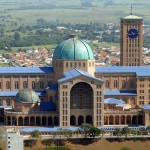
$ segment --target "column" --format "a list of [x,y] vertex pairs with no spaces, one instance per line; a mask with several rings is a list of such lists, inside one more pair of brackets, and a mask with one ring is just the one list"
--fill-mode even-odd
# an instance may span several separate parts
[[76,117],[76,121],[75,125],[78,126],[78,117],[74,116]]

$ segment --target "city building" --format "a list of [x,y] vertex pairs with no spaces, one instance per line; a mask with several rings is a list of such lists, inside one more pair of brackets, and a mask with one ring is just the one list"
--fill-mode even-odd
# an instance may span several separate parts
[[[1,124],[5,124],[7,126],[58,126],[62,127],[79,126],[85,122],[95,126],[114,125],[128,125],[132,126],[143,125],[150,125],[150,66],[141,66],[129,65],[125,66],[105,67],[95,66],[95,61],[93,52],[89,45],[84,41],[80,39],[75,35],[71,35],[69,39],[61,42],[56,48],[53,55],[52,67],[20,67],[0,68],[0,103],[1,105],[0,110],[1,114],[0,117]],[[142,32],[142,31],[138,32],[138,38]]]
[[6,134],[6,139],[7,137],[6,144],[6,150],[23,150],[24,149],[23,136],[21,135],[20,134],[17,130],[16,132],[16,129],[7,129]]

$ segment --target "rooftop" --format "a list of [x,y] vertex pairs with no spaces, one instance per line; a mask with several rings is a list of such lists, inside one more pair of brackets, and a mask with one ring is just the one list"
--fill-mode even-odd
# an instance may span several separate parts
[[96,69],[96,73],[134,73],[138,76],[150,76],[150,66],[121,66],[107,67],[101,67],[97,66]]
[[124,19],[143,19],[140,17],[136,16],[132,14],[129,14],[131,15],[121,18]]
[[105,90],[104,93],[105,96],[114,95],[137,95],[137,94],[136,90]]
[[58,82],[63,82],[70,79],[83,75],[84,76],[98,80],[103,82],[104,81],[100,79],[95,77],[88,73],[77,69],[76,68],[72,70],[70,70],[64,73],[64,78],[58,80]]
[[36,73],[40,74],[47,73],[52,73],[53,72],[53,68],[51,67],[0,67],[0,74],[24,74],[29,73],[33,74]]

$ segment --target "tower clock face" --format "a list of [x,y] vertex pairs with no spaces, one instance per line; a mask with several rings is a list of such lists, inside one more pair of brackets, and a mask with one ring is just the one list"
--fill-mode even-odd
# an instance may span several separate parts
[[139,34],[137,29],[130,29],[128,32],[128,37],[132,39],[133,39],[137,38],[138,34]]

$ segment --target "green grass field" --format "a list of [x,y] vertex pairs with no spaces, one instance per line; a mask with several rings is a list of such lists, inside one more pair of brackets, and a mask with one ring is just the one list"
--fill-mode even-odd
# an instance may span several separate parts
[[[42,18],[50,22],[54,22],[54,21],[58,20],[62,23],[84,23],[97,22],[104,23],[108,22],[119,23],[121,17],[125,17],[125,16],[129,15],[130,11],[130,6],[126,5],[127,6],[122,6],[112,5],[114,6],[109,6],[105,7],[101,6],[102,7],[98,7],[83,9],[47,9],[27,10],[10,10],[6,13],[9,14],[11,14],[12,19],[23,18],[23,20],[19,23],[26,24],[35,24],[38,18]],[[137,15],[143,17],[144,20],[149,20],[150,16],[150,8],[149,8],[145,6],[136,6],[133,11],[135,15]]]

